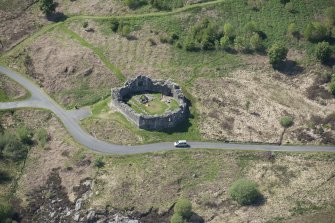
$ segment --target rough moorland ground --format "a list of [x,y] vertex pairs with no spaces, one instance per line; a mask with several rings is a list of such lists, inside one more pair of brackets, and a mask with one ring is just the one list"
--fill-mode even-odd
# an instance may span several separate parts
[[6,76],[2,74],[0,74],[0,101],[4,102],[7,101],[18,100],[26,98],[29,94],[24,88],[15,82],[10,79]]
[[94,103],[110,93],[110,86],[116,86],[119,82],[114,74],[110,70],[109,71],[99,59],[90,49],[83,47],[74,40],[69,35],[62,33],[57,29],[50,33],[40,37],[29,46],[19,57],[16,63],[12,64],[13,67],[18,67],[28,74],[32,78],[49,94],[55,98],[58,102],[67,107],[73,107],[75,104],[80,106]]
[[[9,197],[23,216],[23,222],[31,222],[36,210],[40,207],[35,205],[41,205],[42,200],[38,200],[37,197],[33,192],[44,186],[53,172],[57,172],[60,178],[60,185],[58,185],[59,191],[56,190],[55,193],[65,193],[68,200],[72,203],[76,198],[75,187],[80,185],[82,179],[93,178],[95,173],[92,162],[92,154],[84,154],[82,149],[72,140],[56,117],[49,112],[37,110],[18,110],[16,111],[5,111],[1,112],[0,121],[2,127],[6,129],[10,129],[14,130],[22,125],[35,130],[42,128],[47,130],[49,137],[49,141],[43,147],[35,144],[29,152],[27,159],[19,163],[9,163],[5,159],[0,159],[0,166],[6,165],[3,170],[8,170],[13,175],[10,181],[5,184],[0,183],[0,188],[8,188],[5,190],[1,190],[1,196],[5,196]],[[37,199],[37,204],[33,203]]]
[[[144,212],[158,208],[158,213],[164,213],[181,197],[185,197],[191,200],[194,208],[194,212],[201,216],[207,222],[246,222],[250,219],[254,222],[266,222],[295,218],[301,215],[309,213],[316,213],[322,210],[328,210],[328,215],[333,208],[334,198],[334,154],[316,154],[280,153],[272,154],[261,152],[234,152],[195,150],[184,151],[164,152],[152,154],[112,157],[105,158],[106,166],[99,171],[96,180],[98,195],[91,198],[90,205],[96,207],[108,206],[123,209]],[[247,178],[255,181],[259,184],[261,192],[264,196],[264,201],[258,205],[242,207],[238,205],[229,198],[227,191],[232,182],[240,178]]]
[[0,41],[0,52],[7,50],[12,46],[17,44],[21,40],[31,34],[38,30],[43,25],[47,23],[43,15],[39,12],[36,4],[37,0],[0,0],[0,24],[1,22],[0,30],[1,34]]

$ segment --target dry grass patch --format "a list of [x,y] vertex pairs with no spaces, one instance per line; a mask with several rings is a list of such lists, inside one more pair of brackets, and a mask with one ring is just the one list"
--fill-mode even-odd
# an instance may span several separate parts
[[18,100],[23,99],[29,96],[29,93],[20,85],[6,76],[0,73],[0,101],[7,101]]
[[[267,68],[263,69],[258,69],[252,65],[247,69],[239,70],[231,73],[230,78],[200,78],[195,81],[192,91],[197,101],[197,107],[200,112],[202,121],[200,128],[205,137],[210,139],[249,142],[257,142],[280,143],[280,137],[283,130],[279,122],[280,118],[285,115],[289,115],[293,117],[294,121],[294,126],[288,130],[284,136],[284,143],[300,143],[292,132],[301,127],[307,127],[307,122],[312,115],[316,115],[324,117],[331,113],[335,108],[335,99],[329,100],[327,106],[322,105],[314,101],[308,99],[303,93],[310,84],[312,84],[316,75],[313,71],[290,77]],[[320,143],[320,139],[312,141],[312,143]]]

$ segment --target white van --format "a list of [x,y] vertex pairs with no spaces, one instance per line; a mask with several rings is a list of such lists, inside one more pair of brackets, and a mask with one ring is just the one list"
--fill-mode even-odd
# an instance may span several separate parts
[[174,146],[177,147],[189,147],[190,146],[187,142],[186,140],[179,140],[175,142],[174,141]]

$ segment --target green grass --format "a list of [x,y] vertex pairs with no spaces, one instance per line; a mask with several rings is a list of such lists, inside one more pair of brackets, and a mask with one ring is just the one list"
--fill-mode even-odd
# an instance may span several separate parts
[[149,94],[154,98],[151,100],[146,104],[142,104],[135,99],[142,96],[140,95],[136,95],[134,96],[127,102],[129,106],[139,113],[151,115],[161,115],[165,113],[167,111],[173,111],[179,108],[179,105],[177,101],[171,97],[171,102],[168,104],[162,101],[161,98],[161,94],[157,93],[153,93],[155,94]]
[[5,102],[9,101],[9,97],[7,95],[4,90],[0,89],[0,102]]

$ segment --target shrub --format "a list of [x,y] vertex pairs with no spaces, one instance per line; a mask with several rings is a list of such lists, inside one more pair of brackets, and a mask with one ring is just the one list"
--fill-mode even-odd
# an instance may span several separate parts
[[18,127],[16,130],[17,135],[21,142],[26,145],[31,145],[33,141],[32,142],[32,137],[33,135],[31,131],[26,127],[24,126],[20,126],[22,127]]
[[288,33],[295,37],[298,37],[299,36],[299,32],[297,27],[295,23],[292,23],[288,25]]
[[177,214],[174,214],[171,218],[170,223],[186,223],[186,222],[181,215]]
[[284,116],[280,119],[280,123],[282,127],[287,128],[291,127],[293,124],[293,118],[290,116]]
[[285,8],[288,12],[293,13],[294,11],[294,7],[292,2],[288,2],[285,6]]
[[26,146],[16,137],[14,136],[10,138],[5,147],[3,150],[3,155],[11,159],[16,160],[20,160],[25,158],[27,154],[28,150],[27,146]]
[[131,32],[130,27],[129,25],[124,25],[122,26],[121,35],[127,37],[125,36],[129,36],[130,32]]
[[55,11],[56,7],[56,5],[53,0],[39,0],[39,7],[42,12],[46,15],[47,15],[47,16],[51,14]]
[[334,23],[335,25],[335,8],[333,5],[332,7],[328,7],[325,12],[327,19],[329,22],[329,23],[333,25]]
[[254,33],[258,31],[259,31],[259,30],[255,22],[251,22],[247,23],[244,27],[244,32],[248,35],[250,36]]
[[147,1],[145,0],[124,0],[125,3],[129,8],[134,9],[135,9],[145,4],[147,4]]
[[263,47],[262,39],[260,37],[257,33],[254,33],[250,40],[250,44],[252,48],[253,49],[257,51],[262,49]]
[[288,51],[288,49],[282,45],[278,43],[274,43],[269,50],[268,54],[270,59],[270,64],[275,68],[277,68],[280,63],[286,59]]
[[183,6],[183,1],[181,0],[150,0],[150,4],[154,7],[160,10],[170,10],[174,8],[178,8]]
[[112,18],[110,24],[110,26],[113,32],[117,32],[119,27],[119,23],[118,19],[114,18]]
[[88,22],[86,21],[85,20],[82,24],[83,29],[84,28],[87,28],[88,26]]
[[0,221],[1,223],[4,222],[13,222],[10,219],[13,213],[13,209],[12,206],[6,203],[0,203]]
[[324,63],[328,60],[330,59],[332,51],[331,50],[329,43],[324,41],[325,42],[321,42],[317,44],[316,49],[316,58],[323,63]]
[[192,205],[190,201],[186,199],[181,199],[175,204],[174,209],[174,214],[177,214],[185,218],[189,218],[191,216],[192,212]]
[[290,0],[280,0],[281,5],[282,4],[286,4],[290,2]]
[[237,36],[234,41],[234,45],[235,49],[241,52],[246,52],[250,51],[250,47],[251,49],[249,38],[245,36]]
[[45,145],[49,140],[49,136],[47,131],[43,128],[42,128],[38,130],[36,134],[36,138],[39,144],[44,147]]
[[223,49],[227,49],[229,47],[230,41],[228,36],[225,36],[221,38],[220,41],[220,45]]
[[242,179],[235,181],[230,187],[228,192],[231,198],[239,203],[239,204],[244,205],[248,205],[256,203],[262,196],[257,187],[256,183],[252,181],[243,179]]
[[101,168],[105,166],[105,162],[103,161],[103,157],[99,156],[101,157],[99,157],[95,160],[94,165],[99,168]]
[[234,36],[234,32],[235,32],[233,27],[230,23],[226,23],[225,25],[224,23],[224,35],[230,38],[232,38]]
[[328,37],[328,32],[326,27],[322,24],[318,22],[312,22],[314,23],[309,23],[306,27],[304,31],[304,35],[307,40],[314,42],[318,42],[324,40]]
[[333,80],[329,85],[330,93],[331,91],[332,95],[334,95],[335,97],[335,80]]

